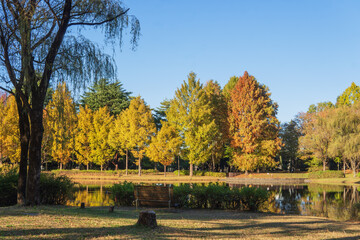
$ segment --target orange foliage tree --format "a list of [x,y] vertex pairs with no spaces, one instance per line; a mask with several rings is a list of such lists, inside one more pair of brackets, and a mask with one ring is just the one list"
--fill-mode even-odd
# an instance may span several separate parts
[[246,72],[239,79],[230,94],[229,105],[229,114],[228,118],[229,124],[229,130],[231,141],[231,146],[233,149],[232,163],[241,170],[247,172],[262,168],[274,167],[276,164],[274,158],[281,146],[281,141],[278,136],[279,130],[279,122],[276,116],[278,105],[272,101],[267,87],[261,84],[252,76]]

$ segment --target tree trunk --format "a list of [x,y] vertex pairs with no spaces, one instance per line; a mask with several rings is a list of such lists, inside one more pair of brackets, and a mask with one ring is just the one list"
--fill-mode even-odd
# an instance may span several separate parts
[[126,175],[128,175],[128,148],[126,151]]
[[20,141],[21,151],[19,167],[19,173],[17,193],[17,204],[22,205],[26,204],[26,182],[27,178],[28,156],[29,145],[30,133],[30,127],[28,115],[23,108],[20,97],[16,95],[16,100],[17,104],[19,119],[19,123]]
[[103,164],[100,165],[101,169],[101,173],[103,170]]
[[193,175],[193,163],[190,163],[190,177],[194,176]]
[[166,165],[164,165],[164,177],[166,177]]
[[60,165],[59,169],[60,168],[61,171],[63,168],[63,164],[60,162],[59,166]]
[[327,159],[323,160],[323,171],[326,171],[326,160]]
[[180,157],[178,155],[178,176],[180,176],[180,163],[179,159]]
[[345,175],[346,169],[345,158],[344,160],[343,158],[343,171]]
[[30,113],[31,128],[30,131],[29,156],[29,165],[27,182],[26,193],[26,205],[38,205],[40,202],[40,186],[39,188],[40,183],[41,163],[41,146],[44,128],[43,130],[43,124],[42,120],[43,114],[42,109],[43,103],[39,104],[33,103],[33,106],[40,106],[40,108],[33,109]]
[[87,172],[89,169],[89,163],[87,163],[86,168],[87,166]]
[[141,176],[141,158],[139,158],[139,170],[138,175]]

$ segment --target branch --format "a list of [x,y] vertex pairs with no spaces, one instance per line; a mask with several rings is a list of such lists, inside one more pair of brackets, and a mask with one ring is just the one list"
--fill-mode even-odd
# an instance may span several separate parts
[[129,7],[128,9],[121,13],[113,17],[108,19],[101,22],[89,23],[81,22],[75,23],[71,23],[70,22],[69,27],[72,26],[76,25],[91,26],[101,25],[108,22],[112,21],[117,18],[127,13],[130,9]]
[[56,25],[56,21],[54,19],[53,24],[51,28],[48,33],[35,44],[34,45],[31,49],[33,50],[37,48],[39,46],[44,42],[45,42],[46,39],[49,38],[53,31]]
[[15,93],[11,92],[13,91],[9,91],[9,90],[4,88],[0,86],[0,89],[14,96],[15,96]]

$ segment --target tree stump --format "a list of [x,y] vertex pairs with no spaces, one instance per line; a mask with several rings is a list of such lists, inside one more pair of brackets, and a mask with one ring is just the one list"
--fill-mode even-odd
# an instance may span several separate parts
[[148,227],[153,228],[157,227],[156,214],[154,211],[141,211],[139,215],[139,219],[138,220],[137,225],[140,225]]

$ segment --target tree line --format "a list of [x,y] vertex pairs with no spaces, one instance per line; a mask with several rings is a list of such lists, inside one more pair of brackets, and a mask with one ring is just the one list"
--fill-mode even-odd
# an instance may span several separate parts
[[[252,76],[245,72],[243,76],[231,78],[223,90],[218,83],[212,80],[202,85],[192,71],[171,100],[164,100],[159,108],[152,111],[141,97],[130,97],[131,93],[124,90],[120,82],[111,82],[105,79],[99,79],[82,97],[79,104],[75,104],[70,92],[65,83],[60,83],[51,95],[44,109],[43,117],[44,131],[41,154],[42,162],[57,161],[61,167],[70,161],[88,166],[92,163],[100,166],[124,156],[127,170],[129,155],[136,159],[135,163],[141,175],[141,162],[144,156],[163,165],[164,170],[178,158],[188,161],[191,175],[193,174],[193,166],[208,163],[214,167],[223,157],[228,157],[232,165],[243,171],[252,171],[258,169],[268,169],[276,166],[275,157],[281,146],[279,136],[279,122],[276,117],[277,104],[272,101],[267,87],[261,84]],[[20,144],[17,125],[15,101],[13,97],[3,95],[1,107],[4,114],[0,116],[3,131],[0,136],[0,154],[14,162],[19,161]],[[7,123],[12,119],[12,124]]]
[[292,169],[305,164],[309,165],[311,169],[317,170],[335,169],[339,169],[341,163],[343,171],[350,168],[355,176],[360,164],[360,87],[353,83],[337,98],[335,105],[330,101],[311,105],[306,113],[300,113],[291,121],[282,125],[280,136],[284,144],[279,155],[286,159],[284,163],[288,165]]

